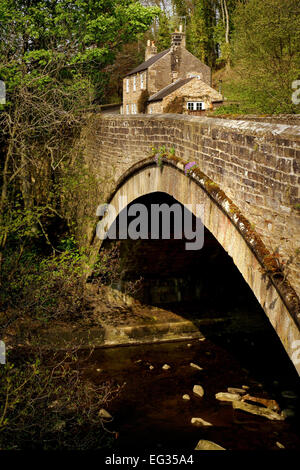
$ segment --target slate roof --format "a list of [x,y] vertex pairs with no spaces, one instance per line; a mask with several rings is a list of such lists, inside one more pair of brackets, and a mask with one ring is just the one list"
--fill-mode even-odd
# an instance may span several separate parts
[[[187,83],[196,77],[190,77],[183,79],[179,79],[175,82],[168,85],[162,89],[151,96],[148,100],[149,104],[151,102],[160,101],[171,93],[180,88]],[[223,101],[223,96],[218,92],[200,79],[197,79],[196,86],[197,95],[202,96],[206,95],[210,96],[212,102],[219,102]]]
[[179,88],[187,83],[195,77],[190,77],[183,79],[179,79],[175,82],[168,85],[162,89],[151,96],[148,100],[148,102],[160,101],[165,97]]
[[158,60],[168,53],[170,50],[171,49],[167,49],[153,56],[146,61],[141,64],[129,72],[126,76],[132,75],[141,71],[143,71],[147,69]]

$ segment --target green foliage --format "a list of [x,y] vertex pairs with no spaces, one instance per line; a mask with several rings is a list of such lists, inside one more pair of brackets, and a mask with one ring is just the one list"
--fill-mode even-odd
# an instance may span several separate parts
[[[37,249],[12,246],[6,249],[2,267],[2,287],[0,295],[1,304],[10,316],[15,315],[20,319],[29,318],[46,322],[53,320],[75,321],[83,317],[88,309],[84,292],[84,276],[88,260],[86,253],[81,249],[77,248],[74,238],[62,239],[59,246],[60,252],[54,255],[46,257]],[[5,314],[1,319],[0,326],[6,323]]]
[[202,62],[206,62],[208,58],[209,52],[208,48],[209,36],[208,37],[209,31],[205,19],[205,11],[203,3],[195,2],[194,10],[189,23],[187,33],[187,44],[191,53],[198,57]]
[[[31,3],[14,0],[2,0],[0,10],[0,32],[1,36],[0,55],[1,61],[0,74],[6,82],[9,94],[22,83],[27,85],[42,86],[48,82],[63,81],[65,87],[72,87],[73,83],[87,78],[97,87],[99,72],[105,65],[112,62],[117,51],[121,48],[122,44],[135,40],[139,33],[147,30],[153,19],[160,11],[157,7],[145,7],[135,0],[107,0],[103,2],[91,2],[87,0],[78,0],[74,3],[67,0],[55,0],[50,2],[43,0]],[[15,51],[9,55],[8,51]]]
[[258,112],[267,113],[292,113],[299,112],[300,107],[292,103],[292,82],[300,78],[300,57],[299,53],[300,33],[300,6],[298,0],[250,0],[244,3],[240,2],[235,12],[234,19],[235,30],[233,40],[233,54],[234,64],[240,75],[240,83],[244,89],[243,98],[245,102],[252,103]]
[[52,354],[50,358],[41,354],[30,355],[26,360],[21,356],[8,354],[8,363],[0,367],[0,450],[88,450],[109,447],[112,443],[113,436],[105,432],[99,413],[100,409],[108,404],[120,392],[120,387],[107,383],[97,386],[83,377],[77,369],[84,366],[86,359],[83,355],[79,358],[76,351],[70,351],[64,355]]
[[167,16],[164,12],[162,12],[159,17],[159,26],[158,31],[156,37],[156,45],[159,53],[160,52],[169,48],[171,44],[170,23],[170,22]]

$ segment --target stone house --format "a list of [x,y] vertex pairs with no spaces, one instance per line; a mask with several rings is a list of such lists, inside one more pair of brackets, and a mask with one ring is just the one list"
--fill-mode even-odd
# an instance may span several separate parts
[[181,113],[201,113],[221,103],[223,98],[218,92],[211,87],[211,69],[188,51],[185,46],[185,34],[181,27],[179,32],[172,33],[171,47],[157,54],[157,49],[153,43],[148,42],[145,52],[145,61],[127,74],[123,80],[123,102],[121,113],[125,114],[148,113],[176,112]]

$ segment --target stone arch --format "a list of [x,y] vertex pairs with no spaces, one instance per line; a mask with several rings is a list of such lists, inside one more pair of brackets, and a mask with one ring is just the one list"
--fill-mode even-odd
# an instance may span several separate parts
[[[186,162],[176,157],[169,156],[161,159],[161,166],[157,165],[153,157],[147,158],[137,163],[124,173],[117,183],[107,202],[115,207],[117,214],[136,199],[150,193],[159,191],[167,193],[183,204],[192,204],[194,215],[196,204],[204,204],[204,224],[230,256],[262,307],[296,369],[300,376],[300,325],[299,300],[294,290],[286,279],[277,258],[269,252],[249,222],[241,213],[238,208],[215,183],[197,168],[192,168],[186,176],[185,167]],[[100,249],[102,242],[95,235],[93,241],[94,252]],[[119,206],[120,197],[123,197],[123,204]],[[115,222],[111,220],[108,225]]]

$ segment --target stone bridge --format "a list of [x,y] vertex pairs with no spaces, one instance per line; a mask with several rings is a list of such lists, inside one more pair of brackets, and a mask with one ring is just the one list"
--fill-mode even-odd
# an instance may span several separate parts
[[[183,204],[204,204],[204,224],[226,251],[253,292],[275,330],[300,375],[300,314],[299,305],[300,283],[300,126],[243,120],[232,120],[176,115],[161,115],[103,116],[89,114],[83,134],[83,151],[86,164],[98,182],[98,194],[91,197],[85,208],[96,221],[95,214],[98,204],[105,201],[115,205],[119,213],[119,195],[126,196],[129,203],[142,196],[159,191],[170,195]],[[153,154],[153,147],[163,150],[162,166],[158,167]],[[89,234],[94,251],[98,251],[101,243],[90,230]],[[184,171],[186,162],[196,162],[197,166],[186,176]]]

